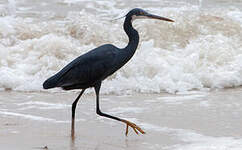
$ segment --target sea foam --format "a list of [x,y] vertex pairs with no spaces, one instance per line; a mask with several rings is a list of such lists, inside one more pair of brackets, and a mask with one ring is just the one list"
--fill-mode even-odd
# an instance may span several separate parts
[[[133,58],[122,68],[116,73],[103,82],[102,93],[117,93],[115,94],[136,92],[149,93],[159,93],[165,91],[170,93],[217,88],[233,87],[242,85],[242,40],[241,11],[236,8],[216,8],[203,10],[196,6],[184,5],[178,8],[168,7],[160,8],[149,6],[150,12],[164,16],[175,20],[175,23],[166,22],[151,20],[138,20],[133,23],[135,28],[140,32],[140,44]],[[52,17],[45,18],[42,12],[33,17],[28,17],[19,15],[13,16],[11,14],[0,17],[1,24],[0,25],[0,89],[5,90],[28,91],[41,91],[43,81],[58,71],[75,58],[96,47],[107,43],[111,43],[121,48],[127,44],[128,40],[122,28],[123,20],[110,21],[110,17],[117,17],[107,11],[102,11],[97,7],[96,11],[92,11],[84,9],[80,12],[72,11],[67,11],[65,16],[59,19],[57,14]],[[107,9],[111,11],[115,15],[122,12],[119,7],[111,2]],[[89,6],[95,8],[95,4]]]

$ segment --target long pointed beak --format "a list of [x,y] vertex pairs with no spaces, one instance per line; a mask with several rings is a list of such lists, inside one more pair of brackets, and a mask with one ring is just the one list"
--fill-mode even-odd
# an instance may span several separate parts
[[174,21],[168,18],[163,17],[151,14],[147,14],[149,15],[145,15],[149,18],[156,19],[165,21],[174,22]]

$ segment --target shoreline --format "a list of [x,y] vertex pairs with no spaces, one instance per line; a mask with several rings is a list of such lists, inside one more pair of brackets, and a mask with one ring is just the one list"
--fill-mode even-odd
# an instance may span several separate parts
[[101,117],[96,114],[95,109],[95,95],[83,95],[77,107],[76,118],[76,130],[75,139],[71,141],[70,132],[71,126],[70,122],[71,118],[71,105],[74,100],[77,93],[31,93],[9,92],[1,92],[0,105],[0,114],[1,118],[0,129],[1,133],[0,140],[0,149],[19,150],[44,149],[46,145],[48,149],[53,149],[64,150],[68,149],[72,150],[83,149],[102,149],[100,150],[116,149],[120,150],[127,149],[133,150],[154,149],[168,149],[187,150],[202,149],[211,150],[215,148],[237,150],[236,148],[242,148],[242,130],[240,127],[242,120],[241,113],[242,115],[242,88],[235,88],[215,91],[211,92],[193,92],[189,94],[184,94],[174,95],[170,94],[128,95],[123,96],[101,95],[100,99],[101,111],[130,120],[144,129],[147,134],[138,136],[130,129],[128,137],[124,136],[125,126],[123,123]]

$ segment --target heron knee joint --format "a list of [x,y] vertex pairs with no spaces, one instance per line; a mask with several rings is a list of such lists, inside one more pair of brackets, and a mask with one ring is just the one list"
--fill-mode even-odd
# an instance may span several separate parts
[[96,112],[98,115],[103,116],[103,113],[98,109],[97,108]]

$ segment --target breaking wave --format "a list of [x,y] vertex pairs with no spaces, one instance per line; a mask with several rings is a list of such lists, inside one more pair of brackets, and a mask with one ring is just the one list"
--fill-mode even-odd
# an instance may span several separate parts
[[[138,20],[134,22],[134,27],[140,32],[140,44],[133,58],[122,68],[103,83],[102,93],[130,93],[134,92],[157,93],[164,91],[171,93],[179,91],[201,90],[205,89],[214,88],[236,87],[242,85],[242,13],[240,9],[235,7],[223,8],[205,8],[201,9],[199,5],[186,4],[182,4],[178,7],[165,6],[161,8],[154,6],[146,7],[150,12],[174,19],[176,23],[172,23],[150,20]],[[111,43],[119,47],[123,47],[127,44],[128,40],[122,28],[123,20],[109,21],[113,18],[126,13],[129,9],[121,9],[117,3],[104,1],[109,4],[105,11],[98,7],[99,2],[95,5],[88,4],[88,9],[81,9],[81,11],[66,11],[66,15],[58,17],[58,13],[44,12],[40,12],[32,16],[28,16],[20,13],[27,10],[16,7],[11,7],[13,12],[1,10],[0,25],[0,90],[33,91],[41,91],[43,81],[61,69],[69,62],[80,55],[102,44]],[[73,1],[64,1],[67,6],[72,5]]]

